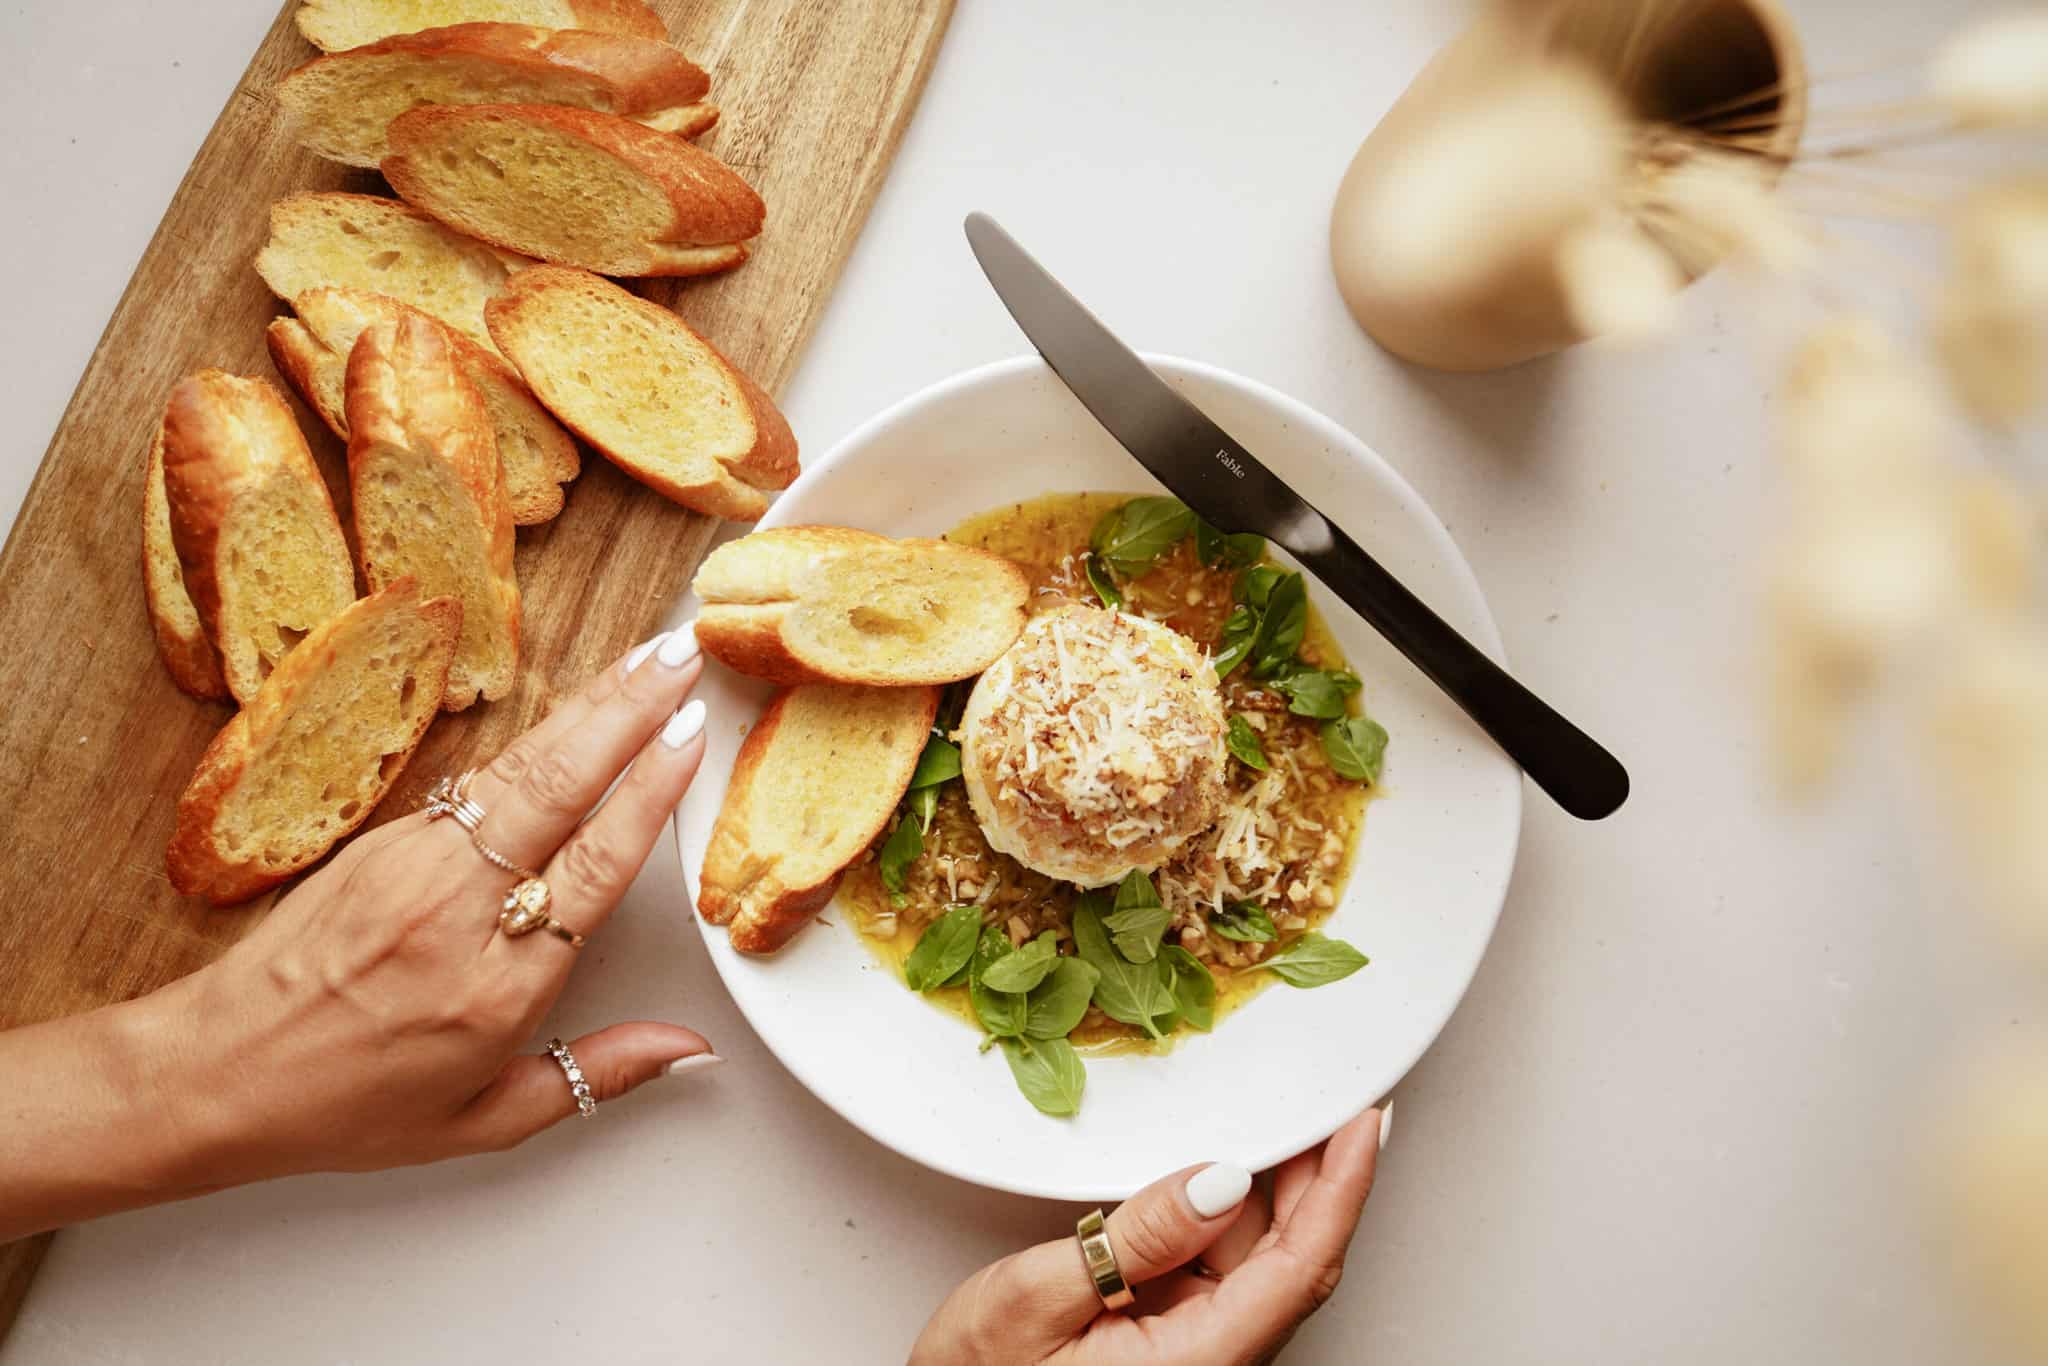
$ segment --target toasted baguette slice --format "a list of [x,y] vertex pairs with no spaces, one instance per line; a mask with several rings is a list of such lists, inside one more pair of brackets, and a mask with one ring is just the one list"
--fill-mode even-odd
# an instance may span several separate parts
[[302,641],[208,747],[181,798],[166,861],[171,883],[182,893],[226,904],[248,899],[310,865],[366,819],[401,772],[437,710],[460,629],[461,607],[452,597],[423,600],[409,579],[349,606]]
[[416,315],[367,327],[355,344],[347,369],[345,403],[349,430],[349,468],[357,538],[366,578],[374,590],[409,576],[418,580],[422,592],[457,597],[463,605],[462,633],[441,706],[453,712],[506,695],[516,681],[521,609],[513,562],[514,538],[511,512],[499,474],[499,458],[482,398],[462,373],[444,328]]
[[534,264],[531,259],[504,252],[453,231],[399,201],[373,196],[329,192],[295,194],[271,205],[269,238],[254,262],[257,270],[272,291],[288,301],[315,287],[334,286],[368,290],[394,298],[442,320],[486,347],[495,350],[483,318],[484,305],[514,272]]
[[[575,442],[545,410],[508,363],[451,328],[445,333],[465,376],[477,388],[492,423],[507,495],[516,525],[533,525],[551,520],[564,507],[562,484],[577,477],[581,465]],[[385,296],[359,290],[315,289],[292,300],[299,317],[274,319],[265,335],[274,363],[334,432],[346,442],[345,377],[348,358],[360,333],[375,322],[428,316]]]
[[578,29],[664,41],[669,37],[665,23],[640,0],[306,0],[294,18],[305,39],[328,53],[354,48],[397,34],[462,23],[491,21],[519,23],[559,29]]
[[786,488],[798,474],[797,441],[782,415],[764,391],[672,312],[585,271],[544,266],[519,274],[486,312],[494,337],[542,403],[566,425],[632,477],[688,508],[722,518],[753,521],[769,506],[765,491]]
[[705,116],[700,101],[711,85],[707,74],[666,42],[592,32],[502,23],[469,23],[393,36],[372,44],[311,61],[285,76],[275,93],[301,144],[319,155],[354,166],[375,167],[387,153],[386,129],[395,117],[421,105],[554,104],[598,110],[643,122],[695,127]]
[[742,745],[705,853],[698,906],[707,922],[730,925],[730,943],[743,953],[766,954],[778,950],[829,902],[844,869],[874,841],[905,792],[935,717],[941,690],[935,687],[890,689],[811,685],[779,693]]
[[176,686],[194,697],[212,701],[229,697],[218,656],[207,636],[187,590],[172,533],[163,469],[163,427],[160,422],[152,438],[145,478],[143,518],[143,569],[146,600],[161,657]]
[[353,566],[332,501],[284,395],[265,381],[205,369],[178,382],[167,403],[161,433],[166,511],[183,581],[204,632],[218,653],[227,690],[246,704],[280,660],[308,633],[346,608],[356,598]]
[[699,275],[735,266],[747,257],[745,242],[761,232],[765,207],[750,186],[711,154],[685,141],[614,115],[548,104],[424,106],[398,116],[388,127],[389,153],[380,164],[386,179],[403,199],[457,230],[527,256],[616,276]]
[[720,547],[703,562],[693,585],[703,604],[695,628],[702,649],[740,672],[782,683],[831,681],[890,687],[951,682],[979,674],[1016,641],[1026,622],[1030,581],[1014,562],[982,550],[931,539],[896,540],[846,528],[807,526],[759,531]]

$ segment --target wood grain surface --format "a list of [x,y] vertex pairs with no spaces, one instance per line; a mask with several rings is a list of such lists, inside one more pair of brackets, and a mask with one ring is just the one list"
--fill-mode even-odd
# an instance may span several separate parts
[[[388,194],[380,178],[320,161],[292,145],[270,92],[281,75],[317,54],[297,33],[287,2],[231,95],[162,220],[73,395],[0,558],[0,768],[8,815],[0,834],[0,1029],[131,998],[203,965],[242,934],[275,898],[220,912],[174,894],[163,867],[176,801],[201,751],[231,712],[178,693],[157,658],[141,592],[139,520],[145,453],[167,391],[184,372],[208,365],[272,378],[262,328],[281,310],[249,265],[266,234],[268,203],[294,190],[342,188]],[[710,72],[722,122],[702,141],[757,187],[768,206],[767,227],[747,265],[721,276],[647,285],[773,393],[786,382],[880,184],[942,38],[953,0],[653,0],[682,50]],[[520,685],[508,699],[438,719],[379,815],[409,811],[436,777],[485,760],[595,669],[655,629],[705,553],[714,525],[644,490],[590,451],[557,521],[520,531],[517,567],[525,608]],[[44,1248],[37,1240],[0,1249],[0,1334],[11,1320]],[[346,494],[341,445],[302,407],[300,419],[337,495]]]

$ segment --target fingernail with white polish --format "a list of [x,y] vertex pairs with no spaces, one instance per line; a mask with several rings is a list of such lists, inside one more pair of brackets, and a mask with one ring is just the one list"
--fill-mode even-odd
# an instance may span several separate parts
[[1201,1218],[1213,1218],[1239,1205],[1249,1192],[1253,1178],[1249,1171],[1233,1164],[1216,1163],[1202,1169],[1188,1180],[1185,1190],[1189,1202]]
[[667,637],[667,632],[653,637],[634,648],[627,657],[625,663],[625,672],[629,674],[638,669],[646,659]]
[[702,1053],[683,1057],[672,1062],[664,1069],[664,1074],[669,1076],[682,1075],[712,1068],[723,1062],[722,1057],[713,1053]]
[[668,634],[659,645],[658,658],[662,665],[672,668],[679,668],[697,656],[698,652],[693,622],[682,625]]
[[1393,1103],[1390,1098],[1381,1105],[1378,1142],[1380,1150],[1384,1150],[1391,1132],[1393,1109]]
[[701,732],[706,719],[706,707],[702,700],[692,700],[679,710],[664,727],[661,733],[661,740],[672,749],[680,749]]

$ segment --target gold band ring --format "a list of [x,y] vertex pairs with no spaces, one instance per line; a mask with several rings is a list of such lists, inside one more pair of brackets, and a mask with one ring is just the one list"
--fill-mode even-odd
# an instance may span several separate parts
[[1105,1308],[1114,1311],[1130,1306],[1135,1298],[1120,1270],[1107,1230],[1103,1212],[1099,1208],[1085,1215],[1077,1222],[1076,1233],[1085,1267]]
[[474,848],[486,861],[519,879],[502,901],[499,929],[509,937],[516,937],[538,930],[547,930],[574,949],[582,949],[587,939],[551,915],[552,892],[539,873],[511,861],[487,844],[478,833],[486,812],[467,793],[477,770],[469,770],[452,780],[444,777],[431,791],[423,807],[429,820],[449,816],[465,829]]

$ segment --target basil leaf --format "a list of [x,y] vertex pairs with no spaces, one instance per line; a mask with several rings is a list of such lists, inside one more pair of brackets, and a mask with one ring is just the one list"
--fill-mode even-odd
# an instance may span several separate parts
[[918,820],[906,814],[886,841],[879,855],[879,874],[884,885],[891,893],[895,904],[901,905],[906,892],[906,871],[923,853],[923,843]]
[[1258,613],[1246,605],[1238,604],[1225,620],[1213,663],[1220,681],[1241,664],[1250,655],[1261,622]]
[[1253,674],[1258,677],[1268,677],[1281,670],[1292,661],[1304,634],[1307,617],[1307,598],[1303,576],[1297,573],[1283,575],[1271,590],[1251,654]]
[[1236,586],[1236,600],[1258,612],[1265,611],[1272,590],[1284,576],[1284,571],[1273,565],[1258,564],[1250,567],[1240,576]]
[[1087,581],[1104,607],[1111,610],[1118,610],[1123,606],[1124,598],[1106,564],[1091,551],[1083,555],[1083,568]]
[[961,775],[961,760],[959,748],[944,736],[935,732],[928,737],[909,783],[909,789],[913,791],[936,786]]
[[1265,546],[1264,538],[1254,533],[1237,533],[1225,534],[1198,517],[1195,528],[1197,557],[1205,567],[1239,569],[1257,563],[1264,554]]
[[1356,716],[1327,722],[1320,728],[1323,747],[1331,765],[1343,778],[1377,784],[1381,772],[1388,736],[1384,728],[1368,717]]
[[1039,985],[1052,970],[1058,955],[1057,940],[1051,931],[1046,931],[1016,950],[1000,958],[988,966],[981,977],[988,990],[1007,993],[1028,993]]
[[1051,972],[1029,995],[1024,1034],[1035,1039],[1063,1038],[1079,1025],[1085,1015],[1100,975],[1095,966],[1077,957],[1069,956],[1058,959]]
[[1077,1052],[1065,1038],[1026,1040],[1005,1038],[1002,1042],[1005,1057],[1020,1091],[1040,1112],[1052,1117],[1068,1117],[1077,1113],[1085,1086],[1085,1068]]
[[1159,1021],[1174,1010],[1174,1002],[1158,963],[1134,964],[1115,952],[1097,906],[1107,898],[1093,892],[1078,900],[1072,916],[1078,954],[1083,960],[1097,969],[1099,975],[1092,1002],[1112,1018],[1139,1027],[1154,1039],[1164,1036]]
[[910,791],[907,803],[908,811],[917,819],[922,834],[928,834],[938,806],[940,787],[933,786]]
[[929,926],[905,960],[904,968],[906,982],[912,990],[923,992],[942,986],[968,965],[978,943],[981,925],[979,907],[971,904],[953,907]]
[[984,976],[991,967],[1012,952],[1007,936],[1001,929],[991,926],[983,928],[972,959],[969,981],[970,997],[977,1018],[990,1035],[1000,1038],[1013,1038],[1021,1035],[1027,1014],[1027,1001],[1025,995],[994,990],[985,985]]
[[1171,921],[1171,913],[1163,906],[1149,877],[1141,871],[1133,869],[1127,874],[1116,892],[1112,913],[1104,919],[1104,925],[1113,937],[1116,948],[1129,962],[1140,964],[1152,961],[1158,953],[1161,938]]
[[1278,937],[1277,929],[1270,917],[1261,907],[1251,901],[1236,901],[1228,904],[1224,910],[1209,913],[1208,922],[1210,930],[1221,937],[1241,942],[1275,942]]
[[1090,549],[1110,568],[1128,576],[1141,575],[1194,530],[1195,514],[1176,498],[1156,496],[1134,499],[1104,515],[1091,532]]
[[1269,763],[1265,755],[1259,737],[1242,715],[1233,714],[1229,717],[1226,735],[1226,747],[1233,756],[1252,769],[1263,772],[1269,770]]
[[1218,990],[1213,975],[1192,953],[1177,944],[1163,950],[1162,959],[1170,975],[1171,988],[1177,1004],[1180,1019],[1204,1032],[1212,1030],[1214,1022],[1214,1004]]
[[1347,696],[1359,689],[1360,681],[1348,671],[1322,671],[1302,669],[1289,673],[1282,673],[1273,680],[1273,688],[1289,698],[1289,710],[1295,714],[1315,719],[1329,720],[1344,717]]
[[1301,988],[1317,987],[1343,979],[1370,963],[1368,957],[1348,943],[1311,931],[1284,949],[1256,965],[1259,969],[1270,970],[1290,985]]

